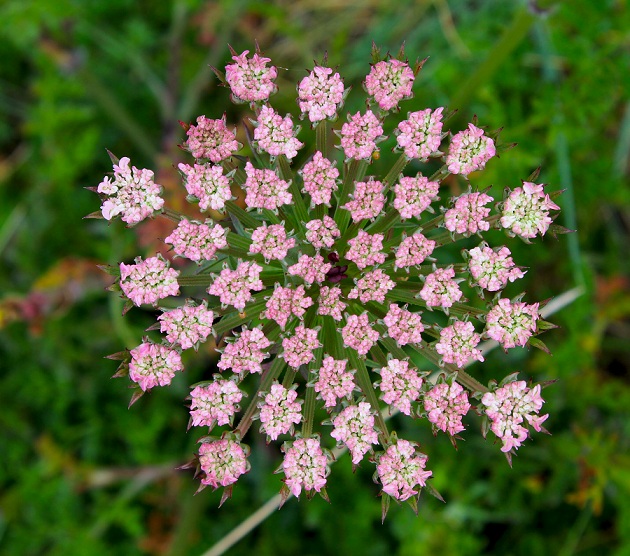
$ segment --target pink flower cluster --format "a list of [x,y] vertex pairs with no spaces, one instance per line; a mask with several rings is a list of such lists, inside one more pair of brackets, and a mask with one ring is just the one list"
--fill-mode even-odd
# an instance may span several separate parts
[[288,251],[294,247],[296,243],[294,238],[288,238],[285,227],[281,224],[275,224],[268,226],[265,224],[252,232],[252,243],[249,249],[250,253],[261,253],[267,263],[271,260],[283,260],[287,255]]
[[264,317],[273,320],[283,329],[284,329],[289,319],[293,316],[295,316],[301,319],[304,315],[306,311],[313,303],[313,299],[305,295],[305,286],[301,285],[296,288],[276,286],[273,293],[267,302]]
[[355,387],[355,383],[353,377],[353,373],[346,371],[347,364],[347,360],[336,360],[330,356],[326,356],[323,360],[322,365],[318,373],[318,379],[314,386],[315,391],[319,393],[321,397],[325,402],[324,408],[334,407],[338,401],[344,398],[350,398]]
[[462,432],[465,428],[462,423],[462,418],[467,414],[471,407],[466,391],[456,381],[451,384],[445,383],[439,383],[428,391],[424,397],[424,408],[427,413],[428,420],[441,430],[448,433],[452,436]]
[[486,317],[486,333],[488,337],[497,341],[506,349],[518,346],[524,346],[532,335],[536,332],[537,327],[536,322],[539,318],[538,308],[539,304],[528,305],[522,302],[512,302],[508,299],[503,298],[499,300],[495,306],[489,311]]
[[294,136],[298,133],[293,127],[293,122],[289,114],[283,118],[272,108],[268,106],[263,106],[259,114],[256,122],[257,126],[254,131],[254,139],[257,143],[259,148],[273,156],[285,155],[289,160],[295,157],[298,150],[304,145]]
[[439,189],[439,182],[430,180],[419,174],[415,177],[401,177],[399,181],[394,187],[395,197],[393,207],[397,209],[403,219],[418,217],[426,210],[437,197]]
[[436,245],[436,241],[428,239],[420,232],[417,232],[411,236],[404,238],[396,249],[395,268],[404,268],[408,272],[410,267],[421,265],[432,253]]
[[314,359],[314,355],[313,351],[321,345],[318,339],[318,331],[313,329],[306,328],[304,325],[299,325],[295,330],[293,335],[282,340],[282,346],[284,350],[284,359],[289,366],[296,369],[303,365],[307,364]]
[[321,152],[317,151],[310,162],[306,163],[301,171],[304,187],[304,191],[310,195],[312,205],[330,204],[332,195],[338,188],[337,180],[339,176],[339,172],[327,158],[324,158]]
[[401,100],[412,97],[412,88],[415,76],[414,73],[406,62],[394,59],[385,61],[381,61],[372,66],[371,70],[365,81],[366,90],[374,99],[382,110],[390,110],[396,108]]
[[432,475],[432,471],[425,471],[427,456],[416,452],[414,443],[401,439],[389,446],[385,452],[378,455],[377,473],[383,487],[383,492],[400,501],[404,501],[419,493],[418,487],[426,486],[426,480]]
[[480,341],[481,337],[475,331],[472,322],[465,322],[456,320],[452,325],[444,328],[440,331],[440,339],[435,346],[435,350],[441,355],[444,362],[454,364],[459,368],[463,367],[468,363],[470,359],[475,359],[479,361],[484,361],[482,354],[476,347]]
[[483,193],[476,192],[463,195],[456,200],[454,207],[448,210],[444,216],[444,222],[446,229],[455,233],[467,235],[489,230],[489,223],[483,219],[490,214],[490,209],[483,207],[492,201],[492,197]]
[[218,296],[222,305],[232,305],[241,312],[252,297],[251,291],[259,291],[265,288],[260,278],[260,272],[264,269],[254,262],[240,262],[235,270],[224,269],[207,290],[210,295]]
[[[542,431],[540,386],[527,387],[524,382],[485,386],[463,368],[484,360],[480,339],[495,339],[506,349],[523,346],[550,324],[540,322],[539,305],[501,297],[501,290],[524,275],[506,247],[453,245],[474,234],[505,232],[529,240],[548,231],[558,207],[540,184],[525,182],[497,203],[468,180],[496,154],[496,135],[476,126],[476,121],[454,135],[442,153],[444,107],[410,112],[402,122],[387,121],[413,93],[414,71],[403,59],[378,59],[378,51],[365,83],[367,111],[348,115],[332,130],[347,93],[341,75],[319,64],[298,84],[298,106],[315,134],[316,152],[303,154],[294,117],[270,105],[278,71],[257,48],[252,57],[235,53],[219,79],[230,88],[233,101],[250,104],[253,135],[244,149],[225,120],[200,116],[187,130],[183,147],[192,161],[178,165],[189,203],[210,214],[208,219],[165,207],[151,170],[132,168],[126,156],[114,165],[114,175],[99,184],[102,216],[133,224],[157,213],[172,223],[164,243],[172,248],[170,255],[196,262],[176,271],[161,255],[107,270],[120,278],[110,289],[122,291],[130,305],[161,304],[158,322],[147,330],[162,332],[161,344],[145,338],[137,348],[110,356],[122,361],[116,376],[128,376],[134,388],[132,403],[153,387],[168,385],[182,368],[182,352],[206,342],[219,353],[218,374],[204,376],[190,390],[190,426],[222,429],[202,439],[194,465],[201,469],[201,486],[226,487],[224,498],[230,495],[233,483],[249,469],[249,449],[242,441],[256,418],[268,442],[282,443],[283,496],[320,493],[324,497],[333,443],[347,447],[356,466],[371,452],[386,509],[390,498],[414,504],[432,472],[426,469],[427,458],[414,443],[399,438],[386,418],[396,410],[454,438],[464,431],[463,418],[475,404],[507,453],[521,445],[531,430]],[[437,207],[441,190],[466,191],[443,207]],[[332,432],[321,438],[318,426],[332,423]],[[241,412],[245,392],[255,392]]]
[[271,346],[271,343],[260,328],[254,328],[251,330],[243,329],[236,340],[226,345],[217,366],[221,370],[231,369],[236,374],[243,376],[247,373],[262,373],[262,368],[261,364],[268,354],[265,350]]
[[245,202],[247,207],[251,208],[275,210],[282,206],[293,202],[292,195],[288,190],[291,184],[279,178],[275,171],[267,169],[260,170],[255,168],[249,161],[244,168],[247,176],[244,186],[246,193]]
[[348,241],[350,248],[345,255],[347,260],[354,262],[358,268],[362,270],[369,266],[381,264],[385,261],[386,256],[383,252],[383,234],[370,234],[360,229],[358,235],[354,238]]
[[408,114],[408,119],[399,123],[396,131],[397,135],[397,144],[399,148],[404,150],[405,155],[410,158],[415,158],[423,161],[438,151],[442,138],[442,116],[443,108],[440,107],[434,110],[429,109],[413,112]]
[[396,341],[401,346],[409,344],[416,344],[422,342],[422,333],[424,329],[419,313],[413,313],[405,309],[401,308],[396,304],[390,304],[388,312],[383,321],[387,327],[388,335]]
[[176,254],[197,262],[212,260],[215,256],[217,250],[226,248],[228,244],[226,239],[228,230],[219,224],[217,224],[211,227],[207,224],[199,224],[186,219],[182,219],[175,230],[163,241],[173,246],[173,249]]
[[299,107],[303,115],[307,114],[310,121],[314,123],[323,120],[327,118],[332,119],[336,117],[337,111],[340,107],[343,101],[344,95],[344,85],[339,73],[333,73],[331,68],[319,66],[315,66],[308,76],[303,78],[298,87],[298,101]]
[[468,251],[469,259],[469,270],[476,283],[481,287],[490,291],[500,291],[507,285],[508,281],[512,282],[524,276],[524,272],[519,268],[515,266],[511,256],[510,250],[504,246],[493,250],[487,246],[480,246],[472,249]]
[[177,280],[179,272],[169,267],[169,263],[159,256],[143,260],[139,256],[135,260],[135,264],[128,265],[120,263],[120,286],[125,296],[137,306],[144,304],[156,304],[158,300],[174,295],[179,295],[179,286]]
[[453,268],[448,268],[444,269],[440,268],[427,276],[424,285],[419,294],[421,298],[425,301],[427,308],[436,307],[448,308],[461,299],[462,293],[458,285],[453,279],[455,276],[455,272]]
[[187,191],[190,196],[198,201],[200,209],[204,211],[211,209],[220,211],[224,209],[225,203],[232,198],[229,179],[223,173],[223,167],[219,165],[200,165],[196,164],[193,166],[181,163],[177,166],[186,179],[185,186]]
[[232,91],[232,97],[235,102],[248,102],[252,103],[267,100],[277,89],[274,81],[277,76],[277,70],[274,66],[266,67],[271,60],[256,53],[250,58],[246,58],[249,51],[245,50],[242,54],[233,56],[234,63],[226,66],[225,78]]
[[[235,152],[239,150],[240,146],[236,139],[235,133],[227,129],[225,115],[220,119],[209,119],[202,115],[197,118],[196,125],[190,125],[187,130],[187,139],[183,146],[190,152],[195,159],[206,159],[216,164],[228,158]],[[195,164],[195,169],[199,166]]]
[[376,217],[380,214],[384,207],[385,201],[385,197],[383,193],[383,183],[377,180],[371,179],[366,182],[356,182],[354,192],[352,195],[352,200],[342,207],[351,212],[353,222],[357,222],[364,219],[371,219]]
[[475,171],[482,170],[490,159],[495,156],[496,152],[494,141],[485,135],[483,130],[470,123],[467,130],[459,132],[452,138],[446,162],[449,172],[466,176]]
[[294,389],[287,389],[281,385],[276,383],[271,386],[270,392],[264,396],[264,400],[258,404],[259,410],[259,418],[261,422],[261,432],[265,433],[270,440],[276,440],[280,434],[292,433],[295,424],[299,424],[302,419],[301,407],[302,401],[296,401],[297,393]]
[[374,427],[374,418],[373,411],[369,403],[365,402],[361,402],[357,405],[351,405],[342,410],[332,421],[334,428],[330,435],[339,442],[345,444],[351,453],[352,457],[352,464],[358,464],[362,460],[367,451],[371,449],[371,445],[379,443],[377,433]]
[[129,376],[132,381],[138,384],[143,391],[149,390],[156,386],[165,386],[170,384],[177,371],[182,371],[183,367],[180,354],[175,350],[165,346],[148,342],[145,342],[136,348],[130,351],[131,360],[129,364]]
[[343,125],[341,131],[341,146],[347,158],[352,158],[362,160],[368,160],[377,149],[376,143],[383,137],[383,129],[380,122],[376,116],[371,110],[367,110],[364,116],[358,112],[352,116],[348,115],[348,122]]
[[193,389],[191,393],[191,405],[190,410],[192,426],[204,426],[212,429],[216,424],[221,425],[231,424],[234,416],[239,409],[238,403],[242,400],[243,394],[239,389],[234,380],[226,379],[216,377],[208,386],[198,386]]
[[541,386],[537,385],[530,389],[526,385],[526,381],[513,381],[492,392],[485,393],[482,398],[482,403],[485,407],[485,413],[491,421],[491,430],[503,443],[501,451],[508,452],[519,447],[528,437],[527,423],[539,433],[542,429],[542,423],[548,418],[548,414],[538,415],[544,402],[540,394]]
[[204,475],[201,480],[202,484],[211,486],[216,489],[221,486],[226,487],[236,482],[240,476],[248,472],[251,466],[247,460],[249,448],[233,440],[227,439],[222,439],[208,442],[202,442],[199,449],[199,463]]
[[101,207],[103,217],[108,220],[120,215],[123,221],[132,225],[138,223],[162,209],[164,201],[160,196],[162,189],[160,185],[155,184],[153,171],[145,169],[140,170],[135,167],[129,168],[130,159],[124,156],[118,163],[114,163],[114,180],[107,176],[98,186],[97,192],[107,197]]
[[207,302],[204,301],[201,305],[196,306],[187,304],[165,312],[157,318],[160,323],[160,331],[166,334],[167,341],[173,344],[177,344],[184,350],[195,346],[201,342],[204,342],[212,332],[212,327],[215,313],[207,308]]
[[543,184],[536,184],[529,182],[523,182],[523,187],[514,189],[510,194],[504,204],[501,219],[501,225],[517,235],[525,239],[534,238],[537,234],[544,235],[552,222],[549,211],[554,210],[560,210],[560,207],[553,202],[548,195],[544,193]]
[[321,447],[319,439],[313,438],[298,438],[291,444],[285,444],[283,448],[285,455],[282,467],[285,477],[285,482],[290,491],[294,496],[299,497],[303,489],[307,491],[313,490],[319,492],[324,488],[329,469],[327,465],[328,461]]
[[408,361],[395,359],[391,359],[386,366],[380,370],[381,378],[379,388],[382,393],[382,398],[385,403],[407,415],[411,415],[411,403],[415,402],[419,399],[423,381],[416,370],[412,367],[410,368]]

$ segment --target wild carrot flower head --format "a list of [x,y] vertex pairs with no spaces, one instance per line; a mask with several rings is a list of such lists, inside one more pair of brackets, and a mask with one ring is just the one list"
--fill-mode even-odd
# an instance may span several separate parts
[[[115,162],[113,178],[105,178],[96,190],[102,197],[102,217],[134,224],[149,216],[162,215],[173,223],[164,241],[179,260],[177,271],[160,254],[109,270],[118,277],[112,288],[127,299],[126,309],[145,304],[163,307],[156,326],[163,340],[145,338],[138,347],[111,357],[123,360],[117,376],[128,376],[134,387],[133,401],[152,388],[168,385],[183,368],[181,352],[215,339],[218,361],[190,391],[190,426],[207,428],[196,457],[203,486],[226,487],[226,497],[239,477],[249,470],[249,448],[242,442],[256,418],[269,443],[282,443],[283,496],[320,493],[324,497],[333,446],[350,451],[353,464],[373,465],[386,499],[415,501],[433,472],[426,470],[427,458],[412,441],[398,439],[385,417],[398,411],[452,437],[465,431],[462,420],[475,402],[507,453],[519,447],[530,429],[542,430],[540,386],[527,387],[523,381],[485,387],[462,368],[483,361],[481,339],[495,339],[506,349],[543,343],[533,337],[551,325],[541,320],[539,306],[503,296],[504,287],[524,276],[506,247],[466,243],[464,251],[450,246],[472,235],[498,229],[528,240],[549,230],[557,206],[541,186],[527,180],[497,203],[488,190],[480,193],[468,179],[502,148],[496,136],[471,122],[463,132],[445,132],[444,108],[419,110],[391,122],[402,103],[411,96],[418,65],[413,70],[403,58],[376,58],[364,82],[372,109],[351,114],[340,113],[346,92],[341,75],[323,64],[315,66],[297,85],[300,114],[315,126],[315,143],[286,116],[269,102],[276,89],[277,69],[258,51],[236,53],[219,78],[230,88],[232,101],[249,104],[254,130],[247,147],[240,146],[224,115],[214,120],[201,115],[187,130],[183,147],[192,159],[178,166],[183,178],[182,194],[202,212],[212,210],[212,219],[189,217],[165,207],[151,170],[131,168],[127,157]],[[328,414],[331,428],[320,427],[323,413]],[[399,153],[392,165],[385,159],[391,151]],[[450,200],[456,187],[463,193]],[[396,130],[386,139],[384,129]]]

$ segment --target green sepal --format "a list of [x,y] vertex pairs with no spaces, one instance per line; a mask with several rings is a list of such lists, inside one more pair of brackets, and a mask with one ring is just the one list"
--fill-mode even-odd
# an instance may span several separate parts
[[530,337],[527,343],[527,345],[528,345],[541,350],[550,355],[552,355],[551,351],[549,349],[543,341],[538,338],[534,337]]

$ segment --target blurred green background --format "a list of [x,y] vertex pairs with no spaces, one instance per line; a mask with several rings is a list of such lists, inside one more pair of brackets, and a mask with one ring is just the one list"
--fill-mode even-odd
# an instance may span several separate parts
[[[138,344],[156,315],[136,309],[121,318],[122,301],[104,291],[109,279],[94,266],[154,253],[166,231],[158,221],[126,231],[122,223],[81,219],[99,208],[98,197],[82,188],[97,185],[111,168],[106,148],[156,172],[156,181],[165,185],[175,207],[184,200],[174,165],[186,157],[177,147],[184,135],[176,120],[192,121],[200,113],[217,119],[225,112],[235,125],[246,113],[228,102],[228,90],[217,86],[208,65],[222,67],[229,61],[228,42],[238,51],[253,48],[254,39],[281,69],[274,107],[295,113],[295,84],[324,52],[356,92],[369,68],[371,42],[395,53],[403,40],[410,59],[430,57],[416,82],[414,99],[403,104],[402,112],[443,105],[460,109],[450,128],[462,129],[475,113],[488,129],[503,127],[502,140],[519,143],[472,180],[476,186],[491,185],[497,198],[505,186],[515,187],[538,166],[550,190],[567,189],[558,201],[563,210],[556,223],[578,230],[576,234],[536,241],[534,247],[510,240],[516,262],[532,268],[522,282],[530,302],[555,296],[581,285],[586,293],[551,318],[561,327],[543,336],[554,356],[523,350],[491,353],[486,364],[470,371],[483,381],[519,370],[536,381],[559,380],[544,391],[550,436],[538,435],[519,450],[511,470],[498,448],[470,429],[456,453],[445,435],[434,437],[415,422],[395,422],[401,434],[421,440],[437,487],[448,503],[423,496],[418,518],[405,506],[393,506],[384,525],[369,463],[353,474],[347,457],[335,464],[328,489],[332,502],[291,500],[230,549],[230,554],[571,555],[630,554],[630,189],[628,185],[630,145],[630,10],[625,0],[580,0],[532,3],[484,0],[285,0],[276,2],[179,0],[1,0],[0,17],[0,553],[8,555],[201,555],[279,490],[279,451],[255,434],[246,439],[252,447],[252,472],[239,481],[232,499],[218,510],[220,493],[207,490],[193,498],[197,485],[189,473],[173,470],[195,453],[196,432],[185,433],[188,416],[183,401],[190,383],[208,375],[212,356],[208,348],[188,363],[186,378],[143,398],[128,411],[126,382],[109,380],[117,365],[103,356]],[[346,109],[359,110],[362,96],[350,96]]]

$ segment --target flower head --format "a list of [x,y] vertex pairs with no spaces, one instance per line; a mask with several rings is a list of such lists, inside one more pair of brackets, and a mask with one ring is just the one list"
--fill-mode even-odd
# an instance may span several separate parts
[[124,294],[137,306],[144,304],[156,305],[157,301],[166,297],[179,294],[179,286],[177,280],[179,272],[169,267],[168,263],[160,255],[143,260],[139,257],[135,259],[135,264],[129,265],[120,263],[120,286]]
[[452,138],[446,162],[449,171],[454,174],[461,174],[465,176],[475,171],[483,169],[488,161],[495,156],[496,152],[494,141],[485,135],[483,130],[470,123],[467,130],[459,132]]
[[367,110],[363,116],[358,112],[352,116],[348,115],[348,122],[343,125],[341,131],[341,146],[347,158],[353,158],[363,160],[368,160],[377,149],[376,145],[377,141],[381,139],[383,134],[383,129],[378,119],[371,110]]
[[190,125],[187,130],[187,139],[183,145],[192,155],[196,159],[206,159],[216,164],[229,157],[235,152],[239,150],[240,146],[236,139],[235,133],[227,128],[225,115],[220,119],[209,119],[202,115],[197,118],[196,125]]
[[[403,60],[375,58],[366,82],[367,110],[346,115],[332,130],[347,93],[337,71],[317,64],[297,86],[300,116],[313,124],[300,131],[293,116],[268,102],[276,87],[277,69],[257,49],[253,55],[235,53],[219,79],[230,88],[233,102],[249,104],[253,127],[238,131],[222,119],[199,118],[187,128],[183,149],[191,160],[177,164],[182,178],[182,197],[194,207],[165,207],[151,170],[138,170],[124,157],[114,167],[114,176],[99,184],[103,217],[133,224],[156,214],[169,219],[171,234],[165,234],[177,271],[161,255],[107,270],[121,278],[110,289],[121,290],[133,305],[159,305],[158,323],[147,330],[163,336],[160,344],[146,337],[137,348],[110,356],[122,361],[116,376],[128,375],[135,385],[132,402],[150,388],[168,385],[183,367],[181,353],[213,338],[207,347],[220,353],[215,376],[209,366],[190,391],[190,425],[196,427],[225,427],[218,438],[203,436],[198,456],[202,486],[227,487],[224,498],[230,495],[233,483],[249,469],[249,448],[241,442],[256,418],[269,442],[291,435],[284,445],[282,496],[319,493],[323,496],[332,457],[322,447],[335,441],[349,449],[354,466],[370,452],[385,495],[414,504],[431,471],[426,470],[427,457],[411,442],[399,439],[386,418],[396,411],[416,419],[417,426],[446,432],[452,437],[464,430],[462,419],[470,410],[469,394],[477,398],[474,418],[481,414],[508,452],[521,444],[530,428],[542,430],[540,387],[527,388],[522,381],[489,388],[462,370],[474,361],[483,361],[480,338],[497,340],[505,349],[524,345],[549,324],[539,323],[539,305],[492,296],[523,275],[506,246],[470,245],[469,235],[484,235],[492,225],[527,240],[549,230],[556,206],[540,184],[525,182],[496,204],[499,213],[491,216],[491,196],[471,189],[441,207],[439,191],[452,190],[496,154],[495,141],[473,123],[453,136],[447,153],[441,153],[443,108],[417,110],[394,120],[401,101],[413,96],[414,70]],[[330,439],[320,439],[321,415],[330,415]],[[431,383],[422,370],[436,365],[443,369]],[[237,137],[248,136],[248,145],[238,144]],[[246,392],[257,392],[242,406]],[[182,289],[187,301],[174,299]]]
[[308,113],[308,117],[311,122],[318,122],[327,118],[334,119],[338,109],[342,104],[344,96],[344,86],[339,73],[333,73],[331,68],[319,66],[315,66],[308,76],[303,78],[298,87],[298,104],[303,115]]
[[299,438],[291,444],[286,443],[283,447],[285,455],[282,467],[285,477],[285,482],[291,493],[298,498],[303,490],[320,492],[325,485],[328,473],[327,458],[322,449],[319,440],[315,438]]
[[428,456],[416,453],[415,444],[405,440],[399,439],[396,443],[389,446],[385,452],[378,455],[377,474],[383,486],[383,492],[401,501],[405,500],[419,493],[418,487],[426,486],[426,480],[432,475],[432,471],[425,471]]
[[256,102],[268,100],[270,95],[276,92],[276,87],[274,81],[277,76],[277,70],[274,66],[266,67],[271,60],[256,53],[251,58],[247,58],[248,50],[245,50],[242,54],[233,56],[234,64],[230,64],[226,66],[225,78],[232,91],[233,100],[236,102]]
[[217,441],[202,442],[199,449],[199,463],[204,475],[201,480],[202,484],[211,486],[215,488],[228,486],[236,482],[241,475],[247,473],[251,467],[247,459],[250,450],[243,445],[233,440],[227,439],[215,440]]
[[390,110],[397,107],[400,101],[412,97],[412,88],[414,80],[414,74],[407,63],[395,59],[391,59],[386,61],[381,61],[372,66],[371,70],[365,81],[365,86],[369,95],[373,96],[380,108],[384,110]]
[[409,157],[424,160],[438,151],[442,137],[442,116],[443,108],[440,107],[435,110],[427,109],[421,111],[413,112],[408,114],[408,119],[399,123],[396,131],[398,147],[404,150],[405,155]]
[[491,430],[503,443],[501,451],[506,452],[519,448],[528,435],[528,424],[538,432],[542,431],[542,423],[548,418],[548,414],[539,416],[540,410],[544,402],[540,394],[541,386],[537,385],[533,388],[528,388],[525,381],[515,381],[509,383],[493,392],[486,393],[482,398],[482,403],[485,407],[485,412],[491,421]]
[[98,185],[97,192],[107,197],[101,207],[102,214],[105,219],[110,220],[116,216],[121,214],[121,219],[128,224],[136,224],[162,209],[165,200],[160,197],[162,189],[160,185],[155,184],[153,171],[129,166],[130,161],[129,157],[123,157],[113,166],[114,172],[114,179],[107,177]]
[[143,391],[149,390],[156,386],[166,386],[170,384],[177,371],[183,370],[183,367],[180,354],[175,350],[165,346],[148,342],[144,342],[136,348],[130,351],[131,359],[129,366],[129,375],[130,379],[138,384]]
[[365,402],[361,402],[357,405],[352,405],[345,408],[334,418],[332,422],[334,429],[331,433],[332,437],[347,447],[351,452],[353,464],[358,464],[363,458],[366,452],[371,449],[371,445],[378,442],[377,432],[374,427],[374,416],[370,404]]
[[467,414],[471,407],[466,392],[459,383],[454,382],[450,385],[444,382],[436,385],[425,394],[424,401],[424,406],[428,420],[438,428],[452,436],[457,434],[465,429],[462,423],[462,418]]
[[504,204],[501,219],[501,225],[512,233],[526,239],[533,238],[537,235],[544,235],[553,221],[548,212],[560,209],[543,190],[544,185],[527,182],[523,182],[523,187],[514,189],[510,194]]

